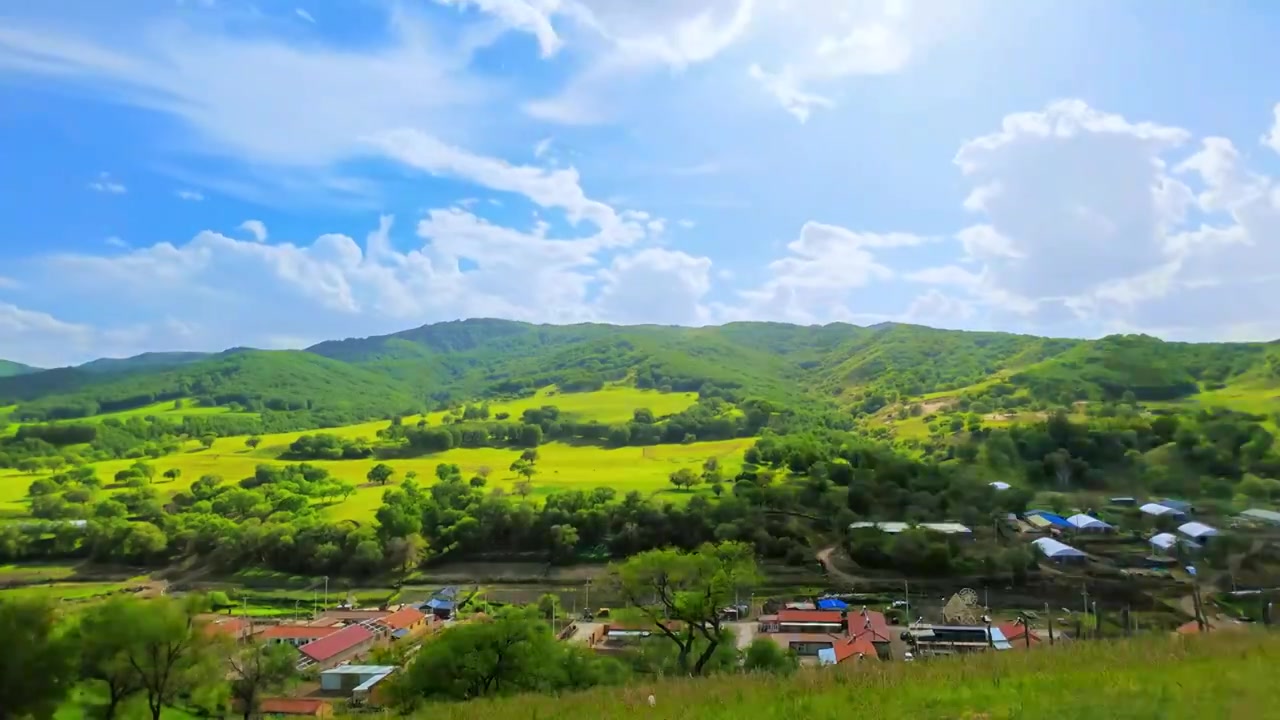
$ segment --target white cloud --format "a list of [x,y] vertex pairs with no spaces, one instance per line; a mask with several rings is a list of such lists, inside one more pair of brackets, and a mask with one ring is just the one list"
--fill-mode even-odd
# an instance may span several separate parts
[[46,313],[24,309],[9,303],[0,303],[0,358],[21,362],[40,367],[51,367],[59,364],[63,346],[81,348],[90,342],[94,331],[88,326],[62,321]]
[[185,201],[198,202],[202,201],[205,199],[203,194],[198,191],[182,189],[175,192],[176,197]]
[[536,159],[540,159],[547,154],[551,147],[553,139],[549,137],[541,140],[534,145],[534,156]]
[[1273,122],[1268,134],[1263,137],[1263,142],[1272,149],[1280,154],[1280,103],[1276,103],[1273,109]]
[[677,223],[681,228],[686,229],[692,229],[696,227],[696,222],[692,220],[686,219],[682,219],[677,221]]
[[88,187],[97,192],[111,194],[125,194],[127,190],[126,186],[112,178],[106,171],[100,173],[97,179],[89,183]]
[[692,256],[684,252],[659,248],[648,248],[632,255],[616,257],[608,269],[600,273],[604,284],[600,292],[599,307],[603,316],[613,321],[627,324],[648,323],[676,325],[705,324],[709,319],[709,310],[701,304],[711,287],[710,272],[713,263],[709,258]]
[[268,238],[268,232],[264,223],[258,220],[251,219],[245,221],[238,226],[238,228],[247,232],[259,243],[265,242]]
[[14,290],[22,288],[22,284],[12,278],[0,276],[0,290]]
[[846,305],[850,291],[894,278],[895,272],[879,260],[872,251],[917,246],[927,241],[924,237],[903,233],[860,233],[836,226],[810,221],[802,227],[799,238],[787,244],[789,255],[770,263],[771,278],[757,288],[740,292],[741,304],[719,308],[721,314],[730,319],[765,318],[807,323],[854,318],[857,314]]
[[467,71],[468,54],[434,35],[431,27],[402,7],[389,15],[389,42],[380,48],[333,47],[315,43],[296,45],[258,33],[216,33],[206,24],[194,25],[174,20],[140,21],[115,28],[113,32],[95,32],[94,26],[50,18],[48,23],[9,21],[0,30],[0,73],[49,78],[93,94],[176,117],[193,131],[192,148],[254,163],[308,169],[323,168],[367,150],[360,138],[398,127],[442,127],[462,118],[455,115],[488,96],[486,86]]
[[947,295],[936,289],[931,289],[914,299],[904,315],[904,321],[947,327],[962,323],[972,318],[976,311],[973,303],[968,301]]
[[304,8],[299,7],[294,9],[295,15],[304,21],[313,24],[316,22],[315,18]]
[[506,25],[514,29],[530,33],[536,37],[543,57],[551,57],[562,47],[563,42],[552,26],[551,14],[561,3],[557,0],[435,0],[439,4],[461,8],[474,8],[480,11],[494,16]]
[[118,236],[110,236],[105,239],[105,244],[111,247],[126,249],[130,247],[129,244]]

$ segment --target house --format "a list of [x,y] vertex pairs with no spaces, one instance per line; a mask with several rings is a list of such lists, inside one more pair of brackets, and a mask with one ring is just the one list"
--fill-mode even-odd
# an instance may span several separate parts
[[851,638],[836,638],[830,648],[819,648],[817,656],[820,665],[833,665],[843,663],[848,660],[861,661],[876,661],[880,660],[876,646],[865,636]]
[[1109,533],[1115,531],[1113,526],[1097,518],[1083,513],[1080,513],[1067,518],[1067,522],[1078,532],[1099,533]]
[[1210,538],[1220,535],[1217,529],[1203,523],[1192,521],[1181,525],[1176,529],[1181,534],[1202,545],[1208,542]]
[[267,644],[289,644],[296,648],[321,639],[336,632],[341,628],[330,626],[296,625],[275,625],[265,629],[259,636],[262,641]]
[[1240,518],[1249,522],[1269,525],[1280,526],[1280,512],[1261,509],[1249,509],[1240,513]]
[[299,652],[304,656],[301,666],[318,665],[323,668],[333,667],[371,648],[375,640],[375,633],[364,625],[350,625],[327,636],[299,647]]
[[322,611],[312,624],[320,625],[324,624],[333,625],[347,625],[379,620],[391,614],[389,611],[377,609],[331,609]]
[[1023,623],[1019,621],[998,624],[996,627],[1013,648],[1036,647],[1041,643],[1041,639],[1035,631],[1030,629]]
[[200,626],[206,637],[226,637],[236,641],[246,640],[251,636],[253,627],[252,622],[249,618],[238,616],[231,616],[211,614],[204,614],[196,617],[196,621]]
[[969,626],[946,626],[916,625],[908,631],[911,644],[923,653],[934,655],[945,655],[988,650],[1010,650],[1012,646],[999,627]]
[[339,693],[357,698],[367,697],[373,687],[385,679],[397,670],[397,666],[369,665],[340,665],[319,673],[321,690],[327,693]]
[[844,613],[837,611],[811,610],[799,610],[783,609],[777,613],[775,622],[765,628],[765,632],[786,633],[833,633],[844,634],[847,629]]
[[[311,698],[265,698],[260,701],[258,715],[262,717],[283,716],[295,716],[321,718],[331,717],[333,713],[332,705],[328,701]],[[243,714],[243,706],[239,706],[235,709],[238,714]]]
[[1039,538],[1031,543],[1050,561],[1058,563],[1071,563],[1084,562],[1087,558],[1086,554],[1079,550],[1052,538]]
[[848,635],[855,637],[865,637],[875,644],[887,643],[891,641],[887,620],[882,612],[868,610],[864,605],[861,611],[848,613],[846,617]]
[[1137,502],[1136,498],[1128,496],[1119,496],[1117,497],[1111,497],[1108,502],[1113,505],[1122,506],[1136,506]]
[[1181,511],[1167,506],[1163,504],[1153,503],[1147,503],[1139,507],[1140,512],[1147,515],[1155,517],[1169,517],[1177,520],[1184,519],[1186,515],[1185,511]]
[[415,607],[407,606],[379,620],[375,623],[384,629],[394,639],[399,639],[416,636],[427,630],[430,625],[430,618]]
[[453,615],[456,608],[456,604],[454,600],[439,597],[435,597],[419,606],[421,612],[428,613],[441,620],[449,620]]

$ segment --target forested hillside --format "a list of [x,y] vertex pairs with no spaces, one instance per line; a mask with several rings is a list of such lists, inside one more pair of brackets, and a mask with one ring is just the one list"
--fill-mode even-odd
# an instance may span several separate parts
[[0,377],[8,377],[26,374],[39,371],[39,369],[29,366],[11,361],[0,359]]
[[740,323],[702,328],[586,324],[559,326],[479,319],[434,324],[386,336],[323,342],[305,351],[231,350],[211,357],[195,353],[156,353],[0,379],[0,404],[19,404],[14,420],[57,420],[135,408],[170,399],[297,415],[299,424],[313,426],[429,410],[476,399],[525,396],[552,384],[562,392],[591,391],[610,383],[669,391],[692,391],[738,403],[755,397],[779,404],[871,414],[925,400],[950,397],[995,401],[1002,408],[1087,401],[1117,401],[1129,395],[1144,401],[1176,401],[1246,381],[1256,388],[1280,384],[1280,351],[1267,344],[1171,344],[1148,336],[1113,336],[1093,341],[1043,338],[1005,333],[953,331],[890,323],[867,328],[843,324],[807,327],[774,323]]

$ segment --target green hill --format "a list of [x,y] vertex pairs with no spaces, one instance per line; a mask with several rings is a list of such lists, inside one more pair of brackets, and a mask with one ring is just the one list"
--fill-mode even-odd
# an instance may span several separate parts
[[1207,393],[1229,398],[1231,389],[1247,384],[1252,394],[1280,385],[1280,347],[1258,343],[1210,344],[1171,343],[1145,336],[1112,336],[1092,341],[1046,338],[1006,333],[940,330],[907,324],[798,326],[778,323],[746,322],[699,328],[583,324],[555,327],[486,318],[433,324],[385,336],[327,341],[301,352],[234,350],[211,356],[194,353],[153,353],[0,379],[0,404],[19,404],[18,419],[53,419],[132,409],[178,397],[258,411],[337,416],[354,421],[483,398],[527,396],[551,384],[566,392],[594,390],[610,383],[657,390],[696,392],[737,402],[759,397],[790,407],[843,408],[867,412],[922,398],[956,395],[972,397],[1017,395],[1020,403],[1062,404],[1080,400],[1117,400],[1129,393],[1144,401],[1188,400]]
[[11,361],[0,359],[0,377],[10,377],[28,374],[35,372],[39,372],[38,368]]
[[[124,375],[101,375],[79,370],[51,371],[30,376],[48,386],[64,380],[73,387],[70,392],[51,392],[36,399],[22,398],[15,420],[65,419],[130,409],[162,401],[190,398],[203,405],[236,405],[249,410],[283,413],[309,413],[321,424],[338,424],[356,419],[411,412],[422,407],[423,403],[405,384],[383,374],[302,351],[270,351],[246,350],[229,352],[176,368],[156,372],[132,371]],[[0,398],[14,386],[0,382]]]

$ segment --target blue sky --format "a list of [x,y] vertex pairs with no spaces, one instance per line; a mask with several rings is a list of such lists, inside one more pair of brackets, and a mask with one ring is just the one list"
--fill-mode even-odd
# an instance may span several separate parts
[[1280,338],[1280,322],[1270,310],[1280,272],[1280,89],[1267,79],[1280,60],[1280,9],[1261,2],[1163,3],[1111,0],[647,0],[125,0],[0,4],[0,357],[46,366],[154,350],[305,346],[323,339],[384,333],[440,320],[487,315],[534,321],[705,324],[753,318],[804,323],[905,321],[944,327],[1080,336],[1140,331],[1183,340]]

